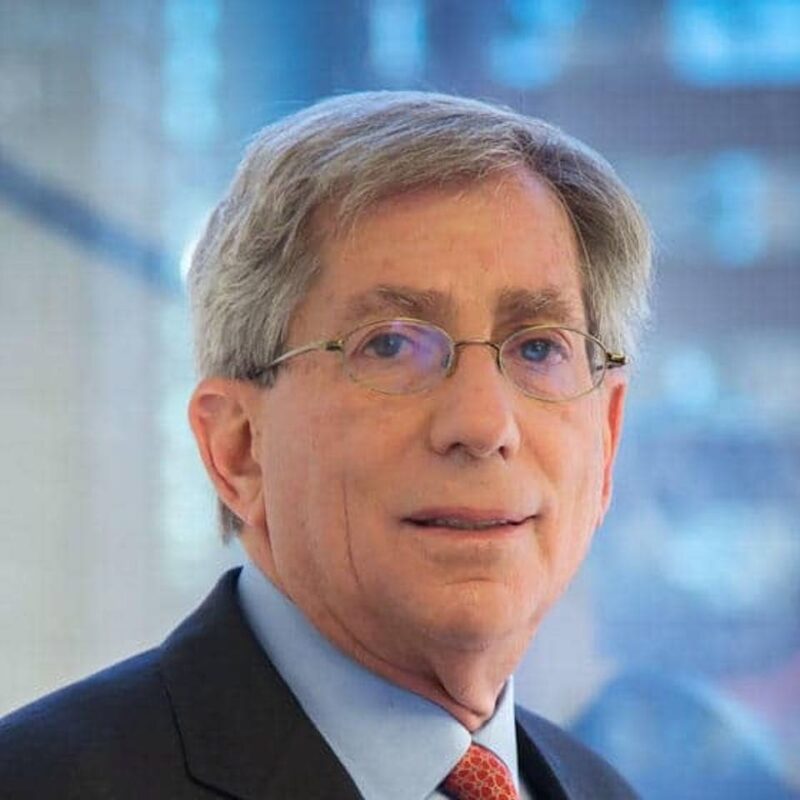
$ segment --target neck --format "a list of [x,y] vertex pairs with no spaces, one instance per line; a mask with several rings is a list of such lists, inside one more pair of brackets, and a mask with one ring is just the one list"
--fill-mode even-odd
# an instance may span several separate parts
[[268,549],[247,547],[251,558],[270,581],[299,608],[311,624],[339,650],[370,671],[398,686],[421,696],[442,707],[472,733],[481,727],[494,713],[498,698],[506,682],[518,664],[531,638],[535,623],[490,640],[447,641],[443,642],[419,636],[398,636],[395,632],[370,629],[370,624],[353,625],[352,614],[343,620],[322,604],[313,592],[300,598],[293,595],[278,577]]
[[333,645],[362,666],[397,686],[419,695],[441,706],[471,732],[481,727],[494,713],[499,695],[508,679],[519,662],[530,639],[528,631],[518,636],[511,635],[477,645],[473,641],[469,646],[445,645],[436,642],[421,644],[417,637],[413,643],[378,635],[365,638],[370,644],[355,635],[351,626],[347,625],[323,608],[303,605],[290,597],[310,621]]
[[472,733],[487,722],[494,713],[499,696],[518,659],[511,664],[503,665],[494,657],[467,657],[462,653],[440,654],[431,660],[429,667],[424,670],[403,669],[362,649],[347,653],[367,668],[398,686],[413,692],[441,706]]

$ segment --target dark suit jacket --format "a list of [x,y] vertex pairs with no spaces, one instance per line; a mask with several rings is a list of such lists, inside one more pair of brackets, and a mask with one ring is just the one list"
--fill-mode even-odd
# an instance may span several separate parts
[[[202,605],[175,630],[162,645],[46,697],[0,720],[0,797],[4,800],[141,800],[237,797],[248,800],[340,800],[361,797],[349,776],[265,656],[242,615],[236,597],[237,569],[226,574]],[[634,798],[633,793],[606,763],[539,717],[519,709],[518,726],[520,768],[539,799]]]

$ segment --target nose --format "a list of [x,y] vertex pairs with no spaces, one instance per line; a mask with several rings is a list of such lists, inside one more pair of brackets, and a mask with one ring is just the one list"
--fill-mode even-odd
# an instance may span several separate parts
[[450,375],[439,384],[434,391],[436,405],[431,423],[430,438],[432,449],[442,455],[463,453],[477,459],[497,455],[507,460],[519,450],[521,436],[514,410],[517,391],[500,372],[496,348],[490,343],[471,340],[459,343],[455,354],[456,362]]

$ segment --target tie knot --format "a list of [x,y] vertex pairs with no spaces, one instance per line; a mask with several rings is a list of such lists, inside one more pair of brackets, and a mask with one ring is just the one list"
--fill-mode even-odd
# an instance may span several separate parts
[[488,749],[476,744],[472,744],[441,785],[442,790],[454,800],[520,800],[511,775],[507,767],[501,759]]

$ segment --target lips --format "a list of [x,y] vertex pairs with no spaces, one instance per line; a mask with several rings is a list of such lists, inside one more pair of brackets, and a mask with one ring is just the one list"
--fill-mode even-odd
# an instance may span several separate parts
[[521,514],[500,510],[452,509],[424,509],[413,513],[404,520],[420,528],[432,528],[468,531],[489,531],[502,528],[517,527],[529,519],[531,515]]

